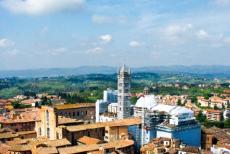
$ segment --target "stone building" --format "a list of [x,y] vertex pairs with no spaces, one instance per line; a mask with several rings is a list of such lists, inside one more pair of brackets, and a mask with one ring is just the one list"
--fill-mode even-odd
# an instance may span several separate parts
[[90,123],[95,122],[95,104],[93,103],[80,103],[76,104],[69,104],[57,105],[53,107],[51,106],[42,106],[40,112],[41,121],[36,122],[36,130],[38,133],[38,137],[46,137],[52,140],[55,139],[62,138],[61,134],[61,128],[58,126],[78,125],[76,124]]
[[201,138],[202,148],[209,151],[210,151],[213,146],[215,146],[215,148],[220,147],[228,147],[229,149],[230,141],[230,130],[228,129],[221,129],[219,128],[214,127],[210,128],[202,128],[202,140]]
[[76,145],[78,139],[84,136],[86,136],[99,139],[99,140],[103,140],[107,142],[111,142],[113,141],[120,140],[129,139],[130,135],[129,127],[135,125],[139,127],[141,123],[141,122],[140,118],[130,118],[132,119],[127,119],[117,120],[106,122],[95,123],[82,125],[70,126],[63,127],[63,137],[65,137],[74,145]]

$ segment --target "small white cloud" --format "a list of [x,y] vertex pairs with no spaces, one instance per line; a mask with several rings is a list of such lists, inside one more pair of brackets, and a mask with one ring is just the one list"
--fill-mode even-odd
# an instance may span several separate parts
[[9,47],[14,45],[14,42],[8,39],[4,38],[0,38],[0,48],[4,48]]
[[79,8],[83,5],[85,1],[83,0],[2,0],[0,3],[3,6],[9,10],[15,13],[19,13],[33,15],[37,15],[44,14],[61,11],[67,10],[71,10]]
[[135,47],[133,48],[138,47],[142,46],[142,44],[144,44],[137,41],[130,41],[129,44],[130,47]]
[[98,38],[105,43],[110,43],[112,40],[112,36],[108,34],[104,34],[106,35],[102,35]]
[[208,39],[209,35],[206,31],[202,30],[199,30],[196,34],[196,36],[200,39]]
[[97,47],[87,50],[87,52],[85,53],[92,54],[101,54],[103,52],[103,48],[99,47]]

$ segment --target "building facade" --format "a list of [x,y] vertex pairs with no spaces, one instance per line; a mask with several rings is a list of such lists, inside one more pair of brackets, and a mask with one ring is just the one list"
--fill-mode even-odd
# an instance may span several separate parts
[[37,136],[40,137],[46,137],[52,140],[60,138],[62,138],[62,133],[58,131],[61,131],[58,126],[73,125],[71,124],[77,125],[75,124],[90,123],[95,122],[95,104],[93,103],[79,103],[77,104],[69,104],[57,105],[53,107],[49,106],[42,106],[40,112],[41,121],[36,122],[36,131],[38,132]]

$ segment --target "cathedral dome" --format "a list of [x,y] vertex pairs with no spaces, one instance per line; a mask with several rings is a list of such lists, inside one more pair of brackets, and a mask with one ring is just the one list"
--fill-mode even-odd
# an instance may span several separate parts
[[143,108],[141,107],[145,108],[150,109],[156,105],[157,105],[157,103],[154,95],[145,95],[141,97],[140,97],[137,101],[135,105],[135,107],[136,107]]

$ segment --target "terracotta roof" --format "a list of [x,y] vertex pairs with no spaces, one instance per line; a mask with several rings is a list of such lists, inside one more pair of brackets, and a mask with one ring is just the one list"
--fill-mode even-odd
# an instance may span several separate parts
[[10,154],[10,152],[8,151],[10,147],[11,146],[1,143],[0,146],[0,154]]
[[0,133],[10,132],[14,132],[15,131],[9,128],[2,128],[1,130],[0,128]]
[[31,151],[32,147],[31,145],[14,145],[10,147],[9,150],[10,151],[16,152],[20,152]]
[[111,127],[120,126],[129,126],[134,125],[141,124],[141,119],[139,118],[130,118],[130,119],[114,120],[115,121],[106,122],[102,122],[90,124],[81,125],[73,126],[67,126],[66,128],[68,131],[73,132],[85,130],[89,129],[102,128],[107,126]]
[[19,132],[10,131],[6,132],[0,133],[0,139],[4,139],[13,138],[19,137],[20,135],[31,134],[36,134],[36,132],[34,131],[23,131]]
[[84,136],[80,138],[79,137],[78,142],[80,142],[87,145],[92,144],[97,144],[101,142],[101,140],[95,138],[87,137],[89,136]]
[[224,93],[226,93],[230,94],[230,89],[226,89],[228,90],[224,90]]
[[[0,116],[0,123],[8,124],[15,123],[19,123],[34,122],[40,120],[40,115],[39,117],[40,112],[39,112],[40,110],[36,108],[31,108],[27,109],[15,110],[11,112],[6,116]],[[17,114],[13,113],[15,112],[19,112]]]
[[190,146],[187,146],[183,148],[179,151],[187,152],[192,153],[198,154],[199,152],[200,154],[199,148]]
[[202,130],[204,133],[211,134],[222,144],[228,144],[229,146],[230,142],[230,130],[228,129],[222,129],[214,127],[210,128],[202,128]]
[[219,110],[208,109],[207,111],[206,109],[207,113],[223,113],[221,112],[223,111]]
[[75,104],[67,104],[57,105],[53,107],[58,110],[69,109],[78,108],[91,107],[95,107],[95,103],[79,103]]
[[130,140],[117,140],[117,141],[101,144],[82,145],[78,146],[74,146],[62,148],[58,148],[59,153],[62,154],[69,154],[80,153],[93,151],[97,151],[102,148],[105,149],[118,149],[128,147],[133,145],[134,143],[134,141]]
[[79,123],[80,123],[80,124],[84,122],[84,121],[76,119],[66,117],[60,116],[58,116],[58,125],[63,125],[68,124],[72,123],[70,124],[77,123],[75,124]]
[[55,147],[59,147],[68,145],[72,145],[71,144],[68,140],[64,138],[64,139],[50,140],[48,140],[45,144],[49,145],[47,146]]
[[17,132],[17,134],[21,135],[32,134],[36,134],[36,131],[19,131],[21,132]]
[[40,147],[36,149],[36,154],[58,154],[58,151],[56,147]]
[[14,138],[18,137],[18,134],[17,133],[7,132],[5,133],[0,133],[0,139],[3,139]]
[[32,147],[37,146],[39,150],[37,151],[40,152],[50,149],[48,150],[52,150],[49,152],[51,153],[55,152],[56,147],[59,147],[71,145],[71,144],[67,139],[49,140],[45,138],[38,138],[36,139],[32,139],[16,140],[7,142],[7,144],[11,146],[9,150],[11,151],[18,152],[27,151],[31,151]]

